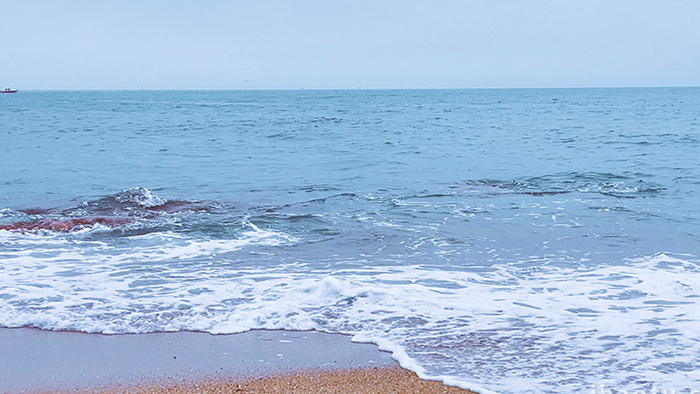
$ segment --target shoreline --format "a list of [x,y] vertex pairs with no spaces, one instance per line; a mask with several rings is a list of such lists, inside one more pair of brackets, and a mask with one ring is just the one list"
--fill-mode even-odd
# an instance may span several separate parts
[[98,334],[68,331],[51,331],[35,328],[0,328],[0,347],[4,350],[0,355],[0,386],[3,392],[36,392],[95,391],[116,392],[126,390],[161,392],[167,387],[178,387],[185,392],[187,387],[227,387],[232,384],[250,384],[257,391],[272,384],[286,384],[293,375],[303,382],[327,382],[356,381],[367,387],[387,379],[386,374],[391,375],[396,382],[444,386],[442,382],[422,380],[414,373],[401,368],[389,353],[372,344],[351,342],[351,336],[313,331],[253,330],[237,334],[213,334],[189,331],[134,334]]

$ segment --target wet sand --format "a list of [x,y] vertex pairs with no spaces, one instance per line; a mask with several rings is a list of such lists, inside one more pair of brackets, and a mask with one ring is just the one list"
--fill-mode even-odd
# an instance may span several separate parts
[[200,381],[214,382],[247,381],[305,370],[319,370],[334,371],[368,367],[397,367],[396,363],[387,352],[379,351],[375,345],[351,343],[349,336],[311,331],[278,331],[258,330],[232,335],[214,335],[198,332],[186,332],[116,335],[89,334],[73,332],[57,332],[25,328],[0,328],[0,392],[11,393],[33,391],[88,389],[92,391],[98,388],[141,385],[152,388]]
[[109,335],[49,331],[27,328],[0,328],[0,392],[17,393],[31,392],[72,393],[272,393],[470,393],[465,390],[445,385],[440,382],[422,380],[414,373],[399,367],[387,352],[380,351],[375,345],[352,343],[349,336],[309,331],[256,330],[240,334],[222,335],[194,332]]

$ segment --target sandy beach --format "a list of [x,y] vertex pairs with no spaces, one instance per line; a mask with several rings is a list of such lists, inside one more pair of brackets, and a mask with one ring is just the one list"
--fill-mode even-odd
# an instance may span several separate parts
[[117,386],[94,390],[85,390],[85,392],[118,393],[212,393],[338,393],[474,393],[460,388],[445,385],[441,382],[422,380],[414,373],[398,367],[375,367],[373,368],[322,370],[309,370],[291,373],[284,373],[258,378],[220,379],[210,379],[199,381],[179,383],[175,382],[162,382],[132,386]]
[[352,343],[349,336],[311,331],[279,331],[257,330],[239,334],[221,335],[193,332],[109,335],[49,331],[25,328],[0,329],[0,391],[12,393],[29,392],[266,392],[407,392],[463,392],[436,382],[420,380],[414,373],[400,368],[387,352],[379,351],[375,345]]

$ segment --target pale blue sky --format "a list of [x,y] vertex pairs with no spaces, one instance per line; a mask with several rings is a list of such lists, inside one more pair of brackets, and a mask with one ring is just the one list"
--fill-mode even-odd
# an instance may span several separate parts
[[619,86],[700,86],[700,0],[574,0],[336,1],[180,1],[152,0],[130,1],[64,0],[60,1],[0,0],[0,46],[4,52],[0,61],[0,87],[12,86],[24,89],[150,89],[387,88]]

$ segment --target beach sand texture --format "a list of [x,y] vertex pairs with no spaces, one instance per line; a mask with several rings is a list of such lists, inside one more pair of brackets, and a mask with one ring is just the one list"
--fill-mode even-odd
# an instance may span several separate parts
[[84,390],[79,392],[115,393],[142,393],[146,394],[165,393],[474,393],[460,388],[445,385],[441,382],[422,380],[414,373],[398,367],[381,367],[379,368],[370,368],[335,370],[314,370],[283,374],[260,378],[226,380],[222,379],[214,379],[195,382],[180,383],[176,382],[164,382],[134,386],[121,386],[98,390]]

